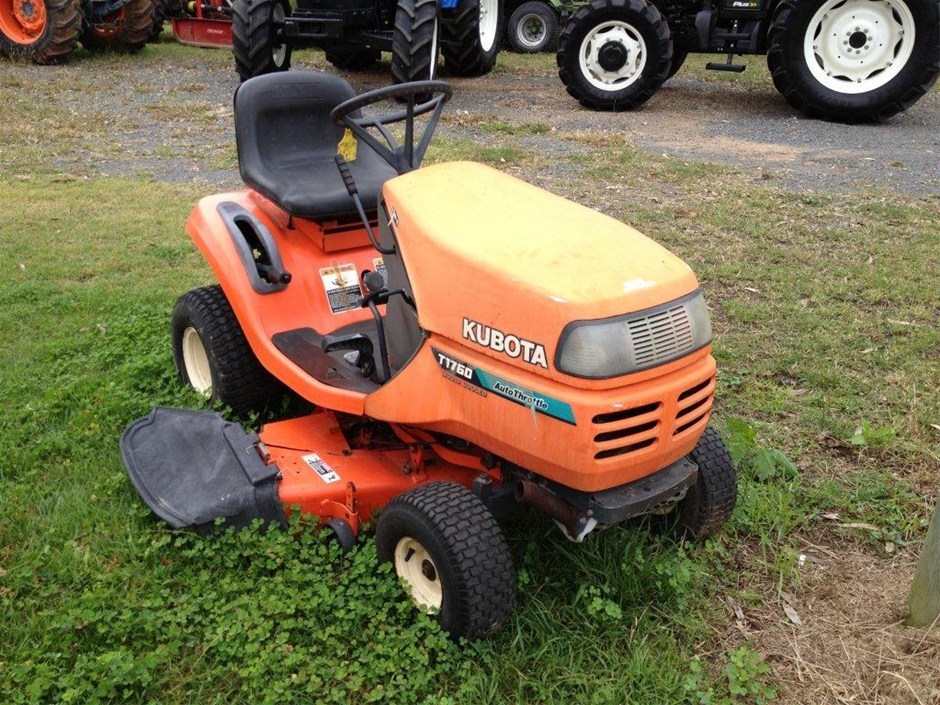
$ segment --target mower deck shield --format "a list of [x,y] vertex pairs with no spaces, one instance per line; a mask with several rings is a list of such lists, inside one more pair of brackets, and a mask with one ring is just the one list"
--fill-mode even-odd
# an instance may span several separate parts
[[277,484],[281,470],[274,464],[266,465],[257,451],[258,436],[247,432],[238,425],[225,421],[219,413],[157,407],[148,416],[133,422],[125,431],[120,442],[122,459],[132,482],[140,495],[156,514],[174,528],[188,527],[209,528],[217,518],[224,518],[227,524],[240,527],[257,518],[286,524],[285,516],[278,498]]

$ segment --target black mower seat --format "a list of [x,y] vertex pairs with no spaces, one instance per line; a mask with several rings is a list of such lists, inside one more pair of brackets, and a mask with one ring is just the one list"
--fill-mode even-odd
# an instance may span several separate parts
[[[314,72],[288,72],[263,75],[246,81],[236,90],[234,102],[235,127],[240,173],[244,182],[295,216],[312,219],[331,219],[357,214],[353,200],[349,195],[334,159],[345,129],[330,120],[330,111],[342,102],[355,96],[353,89],[345,80],[331,74]],[[357,159],[349,164],[366,212],[374,212],[382,186],[386,180],[397,176],[397,172],[365,144],[357,144]]]

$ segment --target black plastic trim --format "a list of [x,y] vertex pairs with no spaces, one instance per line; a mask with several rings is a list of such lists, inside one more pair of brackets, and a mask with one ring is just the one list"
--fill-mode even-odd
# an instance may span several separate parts
[[591,493],[576,490],[552,483],[549,488],[577,509],[591,512],[591,516],[601,524],[611,524],[644,514],[690,487],[697,481],[699,467],[686,456],[674,463],[642,479],[602,491]]
[[226,201],[217,205],[217,210],[228,230],[253,289],[260,294],[270,294],[284,290],[288,286],[287,282],[273,284],[261,278],[250,246],[246,241],[238,223],[247,224],[256,234],[270,261],[270,266],[277,270],[284,270],[282,259],[276,243],[268,229],[254,216],[237,203]]

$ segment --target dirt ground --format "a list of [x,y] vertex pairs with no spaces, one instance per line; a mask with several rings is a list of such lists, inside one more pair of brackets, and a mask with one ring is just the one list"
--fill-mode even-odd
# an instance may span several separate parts
[[[488,116],[511,125],[544,124],[560,130],[605,134],[615,129],[640,151],[727,166],[759,182],[771,182],[789,190],[839,193],[860,190],[937,196],[940,192],[940,93],[933,91],[908,112],[883,125],[850,127],[805,119],[788,107],[765,77],[747,81],[708,80],[683,71],[642,109],[631,113],[597,113],[581,108],[565,92],[549,61],[542,59],[523,70],[500,70],[480,80],[454,79],[456,91],[450,110]],[[910,553],[883,561],[833,538],[829,545],[807,545],[799,596],[773,595],[755,612],[729,603],[736,627],[719,639],[734,639],[742,633],[754,640],[785,686],[777,698],[785,703],[940,704],[940,630],[916,631],[901,627],[906,588],[914,571]],[[109,142],[89,141],[56,157],[63,172],[148,175],[159,181],[206,183],[214,188],[194,191],[194,196],[238,184],[230,102],[238,81],[223,54],[205,52],[206,61],[123,61],[106,64],[77,61],[58,69],[3,63],[0,77],[21,77],[25,85],[41,85],[54,69],[63,87],[48,89],[43,98],[86,120],[103,120],[114,128]],[[387,65],[374,71],[346,76],[359,91],[387,84]],[[442,136],[462,134],[485,141],[489,135],[463,122],[441,124]],[[558,151],[550,133],[525,136],[525,149]],[[294,68],[328,68],[320,57],[296,60]],[[564,148],[590,152],[589,139]],[[787,605],[798,615],[801,627],[783,610]],[[559,152],[556,169],[563,169],[566,155]],[[764,70],[754,58],[755,72]]]

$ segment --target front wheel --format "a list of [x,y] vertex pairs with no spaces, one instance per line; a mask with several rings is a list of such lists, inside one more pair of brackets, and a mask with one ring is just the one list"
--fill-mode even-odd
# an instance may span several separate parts
[[233,49],[236,71],[242,81],[256,76],[274,72],[289,70],[291,59],[291,45],[281,34],[285,20],[290,16],[290,6],[287,0],[235,0],[233,7],[232,29],[233,37]]
[[499,45],[499,40],[503,32],[503,0],[459,0],[456,8],[445,12],[442,29],[444,42],[442,48],[447,70],[457,76],[473,77],[485,75],[495,66]]
[[557,57],[559,75],[569,94],[587,108],[619,111],[638,107],[649,99],[665,82],[671,67],[673,48],[669,27],[655,6],[644,0],[594,0],[575,11],[560,35]]
[[509,19],[506,32],[509,45],[516,51],[522,53],[536,53],[556,48],[559,28],[558,17],[553,9],[543,1],[536,0],[524,3],[514,10]]
[[719,530],[731,516],[737,500],[737,476],[734,466],[724,442],[713,428],[707,427],[689,457],[699,467],[697,480],[677,506],[677,528],[683,533],[697,539],[707,538]]
[[135,53],[141,50],[150,38],[154,25],[154,11],[152,0],[132,0],[113,12],[103,17],[91,20],[84,32],[81,39],[83,46],[90,51],[130,53]]
[[940,73],[940,2],[936,0],[786,0],[777,9],[769,34],[768,64],[776,87],[792,106],[811,117],[851,123],[883,121],[911,106],[932,87]]
[[515,594],[515,572],[507,544],[493,516],[480,500],[462,486],[449,482],[433,482],[406,492],[393,499],[380,514],[375,532],[379,561],[391,563],[417,605],[435,614],[441,626],[455,638],[479,639],[492,634],[504,624],[512,608]]

